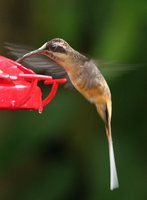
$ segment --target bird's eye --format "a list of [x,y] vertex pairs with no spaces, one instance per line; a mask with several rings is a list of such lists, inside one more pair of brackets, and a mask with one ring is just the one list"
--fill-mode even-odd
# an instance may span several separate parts
[[49,49],[51,51],[61,53],[66,53],[65,49],[63,49],[65,48],[57,44],[50,44]]
[[56,50],[58,46],[59,45],[53,44],[50,45],[50,50],[55,51],[56,51]]

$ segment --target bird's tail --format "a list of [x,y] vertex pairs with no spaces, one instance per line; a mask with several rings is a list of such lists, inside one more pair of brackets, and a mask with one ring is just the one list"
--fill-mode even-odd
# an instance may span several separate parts
[[110,168],[110,189],[112,190],[119,187],[119,185],[117,173],[115,160],[114,151],[112,138],[111,131],[111,125],[110,123],[106,126],[106,130],[108,141],[109,148],[109,152]]

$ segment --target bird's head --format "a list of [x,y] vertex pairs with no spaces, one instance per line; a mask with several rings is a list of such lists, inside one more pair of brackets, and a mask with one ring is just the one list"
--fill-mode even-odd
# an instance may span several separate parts
[[39,48],[26,54],[17,60],[17,62],[21,62],[27,58],[36,55],[41,54],[47,56],[52,60],[59,64],[64,63],[66,59],[66,63],[67,63],[71,60],[74,50],[67,42],[62,39],[58,38],[56,38],[49,41],[44,44]]

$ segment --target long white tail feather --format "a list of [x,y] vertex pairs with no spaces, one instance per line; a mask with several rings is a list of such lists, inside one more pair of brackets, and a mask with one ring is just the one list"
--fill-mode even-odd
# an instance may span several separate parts
[[112,190],[119,187],[119,185],[117,173],[115,161],[114,151],[113,147],[113,143],[111,139],[109,141],[109,152],[110,166],[110,189]]

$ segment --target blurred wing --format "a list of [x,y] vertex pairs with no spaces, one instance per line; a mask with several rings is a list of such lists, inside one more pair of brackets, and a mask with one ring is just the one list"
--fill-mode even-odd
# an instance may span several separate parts
[[[27,67],[31,68],[33,70],[37,73],[39,73],[49,75],[53,77],[54,78],[66,78],[68,82],[67,81],[66,87],[71,87],[72,85],[71,81],[70,81],[67,73],[62,67],[45,56],[41,55],[35,55],[37,56],[33,56],[28,58],[23,62],[27,64]],[[33,50],[35,48],[31,48],[24,45],[20,45],[11,43],[5,43],[5,47],[8,51],[9,55],[14,58],[17,59],[21,57],[27,53]]]
[[95,62],[99,64],[97,65],[102,73],[105,77],[107,79],[113,79],[117,77],[119,77],[123,75],[132,71],[134,71],[138,69],[140,67],[144,66],[144,64],[121,64],[114,61],[112,62],[107,61],[109,62],[103,61],[97,61]]

